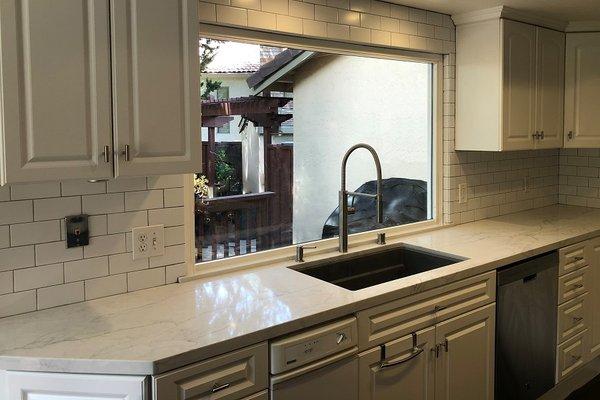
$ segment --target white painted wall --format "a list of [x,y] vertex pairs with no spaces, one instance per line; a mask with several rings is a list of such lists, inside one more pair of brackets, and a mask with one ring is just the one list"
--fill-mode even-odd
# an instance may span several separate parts
[[[296,75],[294,90],[294,241],[298,243],[321,238],[324,222],[337,205],[340,186],[340,168],[343,155],[350,146],[360,142],[368,143],[376,149],[381,160],[384,178],[398,177],[430,180],[430,104],[429,65],[409,62],[345,56],[322,56],[303,66]],[[375,168],[370,155],[366,150],[357,150],[348,162],[348,189],[354,190],[367,181],[375,179]]]

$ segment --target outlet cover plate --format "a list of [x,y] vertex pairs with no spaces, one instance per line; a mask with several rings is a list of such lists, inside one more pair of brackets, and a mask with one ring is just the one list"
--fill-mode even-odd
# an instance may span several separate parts
[[164,225],[155,225],[151,226],[132,228],[133,258],[134,260],[163,255],[164,253]]

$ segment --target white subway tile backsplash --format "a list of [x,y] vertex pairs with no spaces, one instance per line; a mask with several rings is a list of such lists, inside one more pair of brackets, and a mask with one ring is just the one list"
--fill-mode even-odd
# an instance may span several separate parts
[[138,211],[115,214],[108,214],[108,234],[129,232],[135,227],[148,226],[148,221],[147,210]]
[[60,196],[60,182],[42,182],[40,183],[32,183],[11,185],[11,200],[19,200],[39,198],[54,197]]
[[31,200],[26,200],[24,201],[20,201],[0,202],[0,225],[4,225],[9,224],[33,221],[33,204]]
[[114,275],[98,278],[87,280],[85,282],[85,299],[88,300],[119,294],[127,292],[127,279],[126,274],[121,274],[119,275]]
[[1,295],[14,292],[13,291],[13,271],[7,271],[3,272],[0,272],[0,295]]
[[83,301],[84,301],[84,282],[75,282],[66,284],[37,289],[37,308],[40,310]]
[[107,181],[107,192],[109,193],[134,191],[145,190],[147,186],[146,179],[145,177],[122,177],[115,179]]
[[149,225],[157,225],[161,224],[167,227],[173,226],[184,225],[184,207],[178,207],[176,208],[170,208],[154,210],[149,210],[148,213]]
[[17,292],[55,285],[64,283],[64,279],[63,264],[53,264],[51,265],[22,269],[14,271],[14,291]]
[[[131,227],[148,225],[148,209],[152,207],[163,207],[166,202],[172,211],[156,214],[155,218],[168,219],[173,225],[165,229],[166,246],[171,248],[164,262],[173,263],[185,256],[183,249],[180,256],[173,253],[185,242],[183,222],[183,175],[161,177],[121,178],[108,182],[90,182],[79,180],[16,185],[0,187],[0,317],[120,293],[127,292],[127,273],[150,268],[148,259],[132,261],[131,244],[127,247],[127,236],[131,240]],[[65,241],[66,231],[64,216],[78,214],[83,211],[89,213],[89,228],[91,239],[90,246],[67,249]],[[165,267],[159,267],[164,278],[159,278],[157,272],[135,278],[132,288],[154,286],[165,280]],[[130,204],[135,204],[136,193],[150,194],[150,201],[144,197],[135,205],[141,209],[124,213],[126,193]],[[169,267],[171,283],[180,272],[182,268]]]
[[120,234],[115,234],[90,238],[90,241],[88,246],[83,247],[84,255],[85,258],[97,257],[107,255],[122,253],[126,252],[125,234],[119,233]]
[[59,220],[50,220],[52,221],[34,222],[32,223],[16,224],[10,226],[11,246],[19,246],[31,244],[51,242],[60,240],[60,224]]
[[0,226],[0,249],[5,248],[10,246],[10,238],[9,229],[10,229],[8,225],[4,226]]
[[133,253],[122,253],[122,254],[109,255],[109,269],[111,275],[118,274],[146,269],[149,267],[149,259],[140,259],[134,260],[132,254]]
[[55,242],[35,245],[35,255],[36,265],[40,266],[41,265],[51,264],[68,261],[77,260],[83,258],[83,247],[67,248],[64,241]]
[[97,194],[106,193],[106,182],[90,182],[83,180],[70,180],[61,182],[62,196],[71,196],[78,195]]
[[164,207],[176,207],[184,205],[184,188],[174,188],[170,189],[164,189]]
[[150,190],[148,191],[143,191],[131,192],[125,193],[125,211],[143,210],[152,209],[156,209],[164,207],[163,198],[163,190]]
[[7,294],[0,296],[0,318],[13,315],[34,311],[36,310],[36,293],[35,289],[30,291]]
[[163,267],[149,269],[127,273],[128,286],[128,290],[131,291],[139,290],[162,285],[166,284],[165,268]]
[[177,245],[175,246],[165,247],[165,251],[164,255],[160,256],[152,257],[149,260],[150,264],[150,268],[174,264],[181,263],[185,261],[185,245]]
[[97,214],[104,214],[117,213],[125,211],[124,207],[125,203],[125,193],[115,193],[113,194],[87,195],[82,197],[82,208],[84,213],[92,215]]
[[163,175],[165,176],[147,177],[147,185],[148,189],[161,189],[179,187],[184,187],[184,180],[183,182],[184,175]]
[[180,276],[181,277],[185,276],[187,272],[187,268],[185,263],[180,263],[182,264],[178,264],[167,266],[166,269],[166,284],[178,282],[177,281]]
[[182,244],[185,243],[185,226],[177,226],[175,227],[171,227],[165,228],[164,233],[164,242],[165,246],[170,246],[178,244]]
[[79,281],[109,275],[108,257],[104,256],[105,257],[89,258],[64,263],[64,274],[66,283],[70,282]]
[[19,247],[15,247],[3,249],[0,250],[0,272],[3,271],[14,270],[33,266],[35,265],[34,246],[23,246]]
[[38,221],[56,219],[61,219],[70,215],[76,215],[81,213],[81,198],[77,196],[78,197],[68,197],[33,200],[35,221]]

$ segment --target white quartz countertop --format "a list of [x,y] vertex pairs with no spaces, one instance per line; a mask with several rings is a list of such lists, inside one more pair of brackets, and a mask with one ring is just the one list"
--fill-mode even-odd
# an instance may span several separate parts
[[0,369],[58,372],[150,375],[156,374],[348,314],[414,293],[481,273],[570,244],[600,235],[600,210],[566,206],[553,206],[402,237],[396,241],[470,258],[459,263],[356,291],[349,291],[292,270],[280,265],[259,268],[173,285],[166,286],[0,319]]

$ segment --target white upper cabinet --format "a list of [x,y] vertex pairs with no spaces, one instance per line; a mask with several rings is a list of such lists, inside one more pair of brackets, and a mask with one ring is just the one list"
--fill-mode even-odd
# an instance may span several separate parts
[[506,20],[502,21],[501,28],[503,37],[501,42],[503,57],[502,71],[503,79],[503,150],[522,149],[528,149],[532,147],[534,139],[532,135],[535,130],[535,107],[536,89],[535,85],[536,71],[536,28],[531,25]]
[[457,24],[456,127],[455,137],[457,150],[475,150],[490,151],[523,150],[542,148],[557,148],[562,146],[564,71],[564,33],[502,18],[459,18],[454,20]]
[[537,28],[537,48],[536,95],[536,129],[540,139],[536,141],[536,148],[557,148],[562,147],[563,141],[564,90],[565,42],[565,37],[563,33],[548,29]]
[[194,172],[200,169],[201,150],[197,15],[197,1],[189,0],[8,0],[0,2],[1,110],[0,184],[76,178],[89,179],[103,179],[121,175],[152,175]]
[[112,46],[114,79],[113,84],[114,95],[115,138],[118,160],[116,167],[116,176],[183,173],[200,170],[201,141],[200,132],[199,71],[197,5],[197,0],[111,0]]
[[112,176],[112,160],[104,157],[105,145],[112,149],[110,70],[109,13],[108,0],[55,0],[51,1],[7,0],[0,3],[1,80],[2,84],[1,126],[4,148],[0,155],[2,160],[1,183],[67,178],[108,178]]
[[568,33],[567,39],[565,83],[565,147],[600,147],[600,33]]

